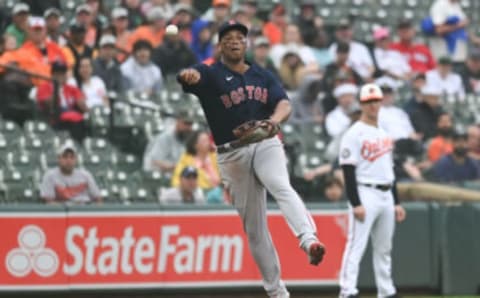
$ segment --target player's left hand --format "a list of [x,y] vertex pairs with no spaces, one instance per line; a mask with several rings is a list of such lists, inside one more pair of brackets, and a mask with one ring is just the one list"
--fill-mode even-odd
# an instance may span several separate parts
[[255,143],[265,139],[270,138],[276,135],[280,129],[278,124],[272,120],[267,119],[265,120],[254,120],[248,121],[234,128],[233,133],[238,139],[242,144],[246,144]]
[[406,216],[406,212],[404,208],[400,205],[396,205],[395,208],[395,217],[397,222],[401,222],[405,220]]

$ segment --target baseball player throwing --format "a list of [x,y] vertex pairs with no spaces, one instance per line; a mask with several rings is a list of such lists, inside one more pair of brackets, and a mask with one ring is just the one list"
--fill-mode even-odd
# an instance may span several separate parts
[[383,96],[381,89],[376,84],[366,84],[360,90],[361,118],[347,130],[341,142],[339,161],[344,173],[347,195],[350,201],[349,216],[349,232],[340,275],[340,297],[346,298],[358,297],[357,281],[359,269],[359,264],[364,253],[369,237],[372,239],[375,280],[378,291],[378,297],[397,297],[391,274],[391,258],[392,240],[394,232],[395,219],[399,222],[403,221],[406,215],[405,210],[400,206],[397,198],[392,156],[393,141],[377,124],[377,118]]
[[242,24],[230,21],[219,28],[219,40],[221,51],[221,59],[210,66],[202,64],[181,71],[177,77],[185,92],[189,92],[198,96],[217,146],[219,168],[224,184],[229,190],[233,203],[242,219],[252,255],[262,275],[264,287],[270,297],[289,297],[289,293],[281,279],[279,260],[268,230],[266,212],[266,189],[270,192],[276,200],[290,227],[300,241],[300,246],[307,254],[312,265],[319,265],[325,252],[324,246],[317,239],[315,225],[303,202],[290,184],[286,164],[286,159],[281,142],[276,136],[280,124],[288,118],[291,108],[286,94],[279,84],[269,72],[254,64],[250,64],[244,61],[248,29]]

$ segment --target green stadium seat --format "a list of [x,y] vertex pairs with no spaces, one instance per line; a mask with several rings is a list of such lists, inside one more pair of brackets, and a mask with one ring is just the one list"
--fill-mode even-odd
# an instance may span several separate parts
[[163,175],[161,172],[157,171],[153,171],[149,172],[145,171],[141,171],[139,174],[140,179],[143,186],[147,188],[150,192],[151,193],[155,195],[158,195],[159,189],[162,187],[166,187],[170,186],[170,177]]
[[304,124],[299,126],[299,128],[302,134],[303,135],[307,137],[321,138],[325,136],[325,133],[323,128],[321,124],[314,124],[308,123],[310,124]]
[[4,189],[6,196],[6,202],[32,202],[36,200],[38,196],[34,187],[33,180],[33,172],[23,172],[16,169],[8,169],[4,168],[1,172],[1,178],[2,186],[0,189]]
[[288,123],[281,125],[281,130],[283,137],[283,143],[287,145],[294,145],[300,143],[302,138],[302,135],[298,125]]
[[132,154],[127,154],[117,153],[112,156],[112,166],[117,170],[126,172],[130,173],[139,170],[141,167],[141,160],[136,156]]
[[7,140],[14,140],[19,138],[23,133],[21,129],[15,122],[11,121],[1,121],[0,124],[0,133],[4,135]]
[[129,198],[130,200],[130,191],[129,187],[125,184],[115,183],[111,183],[113,184],[109,184],[109,197],[104,200],[108,202],[120,204],[129,205],[130,203]]
[[146,122],[144,125],[144,131],[148,139],[151,139],[157,135],[165,131],[166,127],[165,123],[163,121],[159,120],[151,120],[153,121]]
[[425,2],[427,1],[410,0],[406,0],[404,4],[406,8],[407,7],[414,9],[419,6],[419,2]]
[[121,184],[125,184],[130,180],[128,179],[132,179],[131,175],[129,173],[122,171],[111,170],[107,170],[105,176],[107,183],[112,184],[117,183]]
[[26,186],[22,185],[21,186],[15,185],[7,185],[6,188],[6,196],[10,202],[21,203],[38,203],[40,202],[39,198],[39,194],[36,189],[30,186]]
[[318,140],[313,140],[309,142],[306,142],[305,147],[305,149],[308,154],[312,154],[316,155],[323,156],[324,153],[328,144],[327,144],[325,140],[321,139],[316,139]]
[[337,4],[336,1],[337,0],[320,0],[319,6],[333,6]]
[[42,139],[43,146],[45,150],[45,152],[52,150],[56,150],[57,149],[67,141],[75,143],[75,141],[71,139],[69,135],[62,132],[62,134],[56,134],[56,135],[52,137],[46,136]]
[[[45,140],[39,136],[32,135],[28,136],[21,136],[17,142],[18,148],[20,151],[24,151],[29,152],[29,153],[38,155],[47,150],[50,146],[51,145],[43,141]],[[44,139],[48,139],[47,137]]]
[[[104,107],[97,107],[90,112],[89,117],[89,123],[93,136],[102,137],[107,137],[109,133],[110,127],[110,117],[111,109]],[[114,126],[117,130],[115,131],[122,131],[123,128],[128,128],[136,126],[135,120],[136,121],[132,114],[132,109],[129,105],[125,104],[116,104],[113,111],[114,115]]]
[[326,22],[333,23],[333,19],[334,19],[332,12],[332,11],[333,10],[328,7],[322,7],[319,11],[319,15],[324,19],[325,19]]
[[387,8],[390,7],[391,7],[393,1],[391,0],[380,0],[380,5]]
[[101,138],[94,138],[88,137],[84,139],[83,144],[87,152],[95,152],[110,153],[114,151],[114,149],[107,139]]
[[10,152],[15,151],[16,143],[12,141],[10,141],[2,134],[0,134],[0,165],[2,166],[6,166],[7,160],[7,156],[8,152]]
[[325,150],[327,138],[324,130],[321,124],[309,124],[307,125],[303,125],[299,128],[302,134],[302,142],[304,150],[309,151],[321,151]]
[[0,183],[0,205],[3,204],[8,204],[12,202],[8,200],[8,199],[6,186],[2,183]]
[[295,177],[303,177],[304,170],[307,168],[307,161],[308,157],[306,153],[302,152],[297,155],[297,157],[296,162],[294,167],[292,170],[292,175]]
[[48,123],[39,121],[33,121],[29,120],[24,123],[24,131],[26,135],[32,136],[36,136],[42,138],[42,139],[47,137],[51,138],[55,137],[56,134],[54,130],[50,127]]
[[80,154],[78,157],[79,165],[80,165],[87,169],[87,170],[93,174],[94,173],[102,173],[108,171],[108,170],[111,166],[111,158],[110,154],[105,154],[103,155],[95,153],[83,153],[85,154]]
[[23,173],[32,172],[40,168],[41,164],[41,154],[36,154],[25,152],[8,152],[7,155],[7,167],[15,169]]
[[365,3],[366,5],[365,0],[351,0],[351,4],[355,6],[363,6]]
[[136,203],[147,203],[158,202],[157,192],[153,192],[145,185],[141,184],[138,184],[134,185],[130,185],[128,188],[128,197],[131,202]]
[[52,149],[42,153],[41,157],[40,158],[40,169],[43,171],[45,171],[49,169],[57,166],[58,162],[58,155],[56,151]]
[[122,187],[127,185],[132,182],[130,182],[131,176],[124,172],[120,173],[110,169],[106,170],[108,171],[91,172],[97,184],[100,189],[104,202],[114,204],[124,204],[128,203],[128,198],[122,197],[120,191]]
[[309,168],[314,168],[319,166],[323,164],[324,162],[321,155],[320,154],[310,153],[309,153],[306,158],[306,167]]

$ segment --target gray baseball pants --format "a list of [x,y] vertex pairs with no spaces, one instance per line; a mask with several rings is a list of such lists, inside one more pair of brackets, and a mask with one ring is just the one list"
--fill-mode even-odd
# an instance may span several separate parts
[[306,249],[307,244],[317,240],[316,227],[311,216],[300,197],[290,184],[285,153],[278,137],[274,137],[229,152],[218,154],[218,162],[223,182],[229,190],[233,203],[241,218],[248,240],[251,253],[261,273],[265,290],[270,297],[290,297],[281,277],[281,272],[279,260],[268,229],[266,211],[266,190],[273,195],[290,228],[298,239],[302,248]]

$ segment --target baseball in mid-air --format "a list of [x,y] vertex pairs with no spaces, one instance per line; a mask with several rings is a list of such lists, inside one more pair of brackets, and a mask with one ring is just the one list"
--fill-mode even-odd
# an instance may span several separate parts
[[173,35],[179,34],[178,33],[178,27],[176,25],[172,24],[171,24],[166,27],[166,34]]

